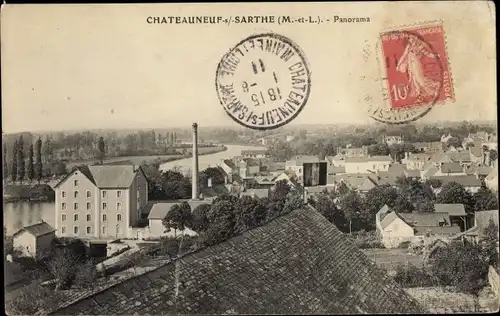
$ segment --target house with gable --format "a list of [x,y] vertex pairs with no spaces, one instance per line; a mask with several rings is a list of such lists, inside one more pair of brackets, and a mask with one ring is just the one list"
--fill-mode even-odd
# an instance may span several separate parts
[[334,175],[328,175],[327,180],[327,186],[332,186],[334,190],[339,190],[340,186],[345,185],[349,188],[353,190],[357,190],[360,194],[364,194],[373,188],[377,186],[377,184],[374,179],[371,178],[372,174],[344,174],[338,175],[332,176]]
[[315,156],[305,155],[299,155],[294,157],[292,158],[294,159],[287,160],[285,163],[285,169],[287,170],[291,170],[297,175],[297,179],[299,183],[302,183],[303,179],[303,164],[306,163],[311,163],[320,162],[320,161],[319,157]]
[[130,165],[96,165],[92,166],[80,166],[75,168],[55,186],[55,226],[57,236],[66,237],[75,237],[88,239],[127,238],[131,233],[131,228],[137,224],[141,216],[142,211],[148,202],[148,182],[145,174],[140,166]]
[[448,213],[440,213],[436,212],[430,213],[400,213],[390,209],[386,205],[376,214],[376,226],[377,234],[386,248],[395,248],[404,242],[409,242],[413,244],[423,244],[426,239],[447,239],[461,232],[459,226],[452,226]]
[[464,205],[455,203],[456,204],[434,204],[434,213],[447,213],[450,219],[450,223],[455,226],[460,226],[462,232],[469,228],[467,222],[467,216]]
[[244,158],[240,160],[239,161],[238,166],[239,172],[239,176],[243,179],[250,178],[256,176],[260,171],[260,165],[258,161],[252,158]]
[[421,170],[424,166],[427,163],[431,160],[432,154],[428,153],[405,153],[405,158],[402,159],[402,164],[404,164],[408,170]]
[[381,171],[388,171],[390,166],[394,162],[390,156],[369,156],[367,157],[347,157],[345,160],[345,172],[348,174],[359,173],[363,173]]
[[428,178],[431,179],[440,180],[441,186],[433,189],[435,194],[439,194],[443,186],[451,182],[455,182],[460,184],[467,190],[472,193],[478,192],[482,185],[482,183],[480,179],[474,175],[462,175],[458,176],[432,176]]
[[13,235],[13,248],[21,252],[22,256],[27,257],[31,257],[39,260],[46,257],[50,254],[52,243],[55,239],[55,229],[46,222],[39,223],[24,227]]

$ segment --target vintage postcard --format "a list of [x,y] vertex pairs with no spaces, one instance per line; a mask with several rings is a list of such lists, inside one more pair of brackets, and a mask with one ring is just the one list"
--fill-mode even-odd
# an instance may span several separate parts
[[370,2],[298,3],[201,3],[96,5],[1,5],[1,71],[5,310],[7,315],[350,314],[455,313],[491,313],[499,310],[499,237],[496,24],[495,3],[486,1]]

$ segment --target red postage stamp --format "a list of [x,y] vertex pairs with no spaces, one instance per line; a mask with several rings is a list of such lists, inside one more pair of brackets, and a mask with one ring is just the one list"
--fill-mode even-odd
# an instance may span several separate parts
[[442,24],[418,26],[401,30],[388,32],[381,34],[382,52],[385,66],[387,86],[391,109],[413,108],[423,106],[431,106],[449,100],[454,101],[454,93],[452,79],[449,68],[444,31]]

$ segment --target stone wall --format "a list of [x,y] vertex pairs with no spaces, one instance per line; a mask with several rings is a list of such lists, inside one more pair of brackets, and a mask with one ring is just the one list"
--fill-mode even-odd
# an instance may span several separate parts
[[500,282],[500,278],[498,273],[493,266],[490,266],[489,269],[488,277],[489,283],[493,292],[498,298],[499,296]]
[[425,288],[407,288],[406,291],[417,300],[432,313],[462,313],[485,312],[493,312],[498,310],[498,299],[488,286],[480,294],[477,309],[476,309],[473,296],[467,294],[456,292],[452,287],[427,287]]

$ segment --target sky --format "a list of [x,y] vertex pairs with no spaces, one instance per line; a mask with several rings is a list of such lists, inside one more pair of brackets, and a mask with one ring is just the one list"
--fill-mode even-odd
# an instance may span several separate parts
[[[376,60],[378,38],[381,31],[429,20],[442,20],[446,33],[448,53],[456,101],[438,105],[421,121],[430,122],[442,120],[494,120],[496,116],[496,90],[495,9],[493,4],[481,1],[457,2],[336,3],[306,4],[294,3],[218,4],[94,5],[8,5],[2,7],[1,20],[2,130],[6,133],[29,131],[114,128],[187,127],[196,121],[201,126],[237,126],[225,113],[218,99],[214,84],[216,68],[223,54],[247,36],[263,32],[274,32],[288,37],[298,45],[306,55],[311,71],[311,94],[303,110],[291,124],[369,123],[364,97],[369,90],[377,98],[381,98],[376,80],[379,69]],[[370,17],[371,23],[287,24],[197,24],[147,24],[147,16],[192,16],[196,15],[228,16],[243,15],[268,15]]]

